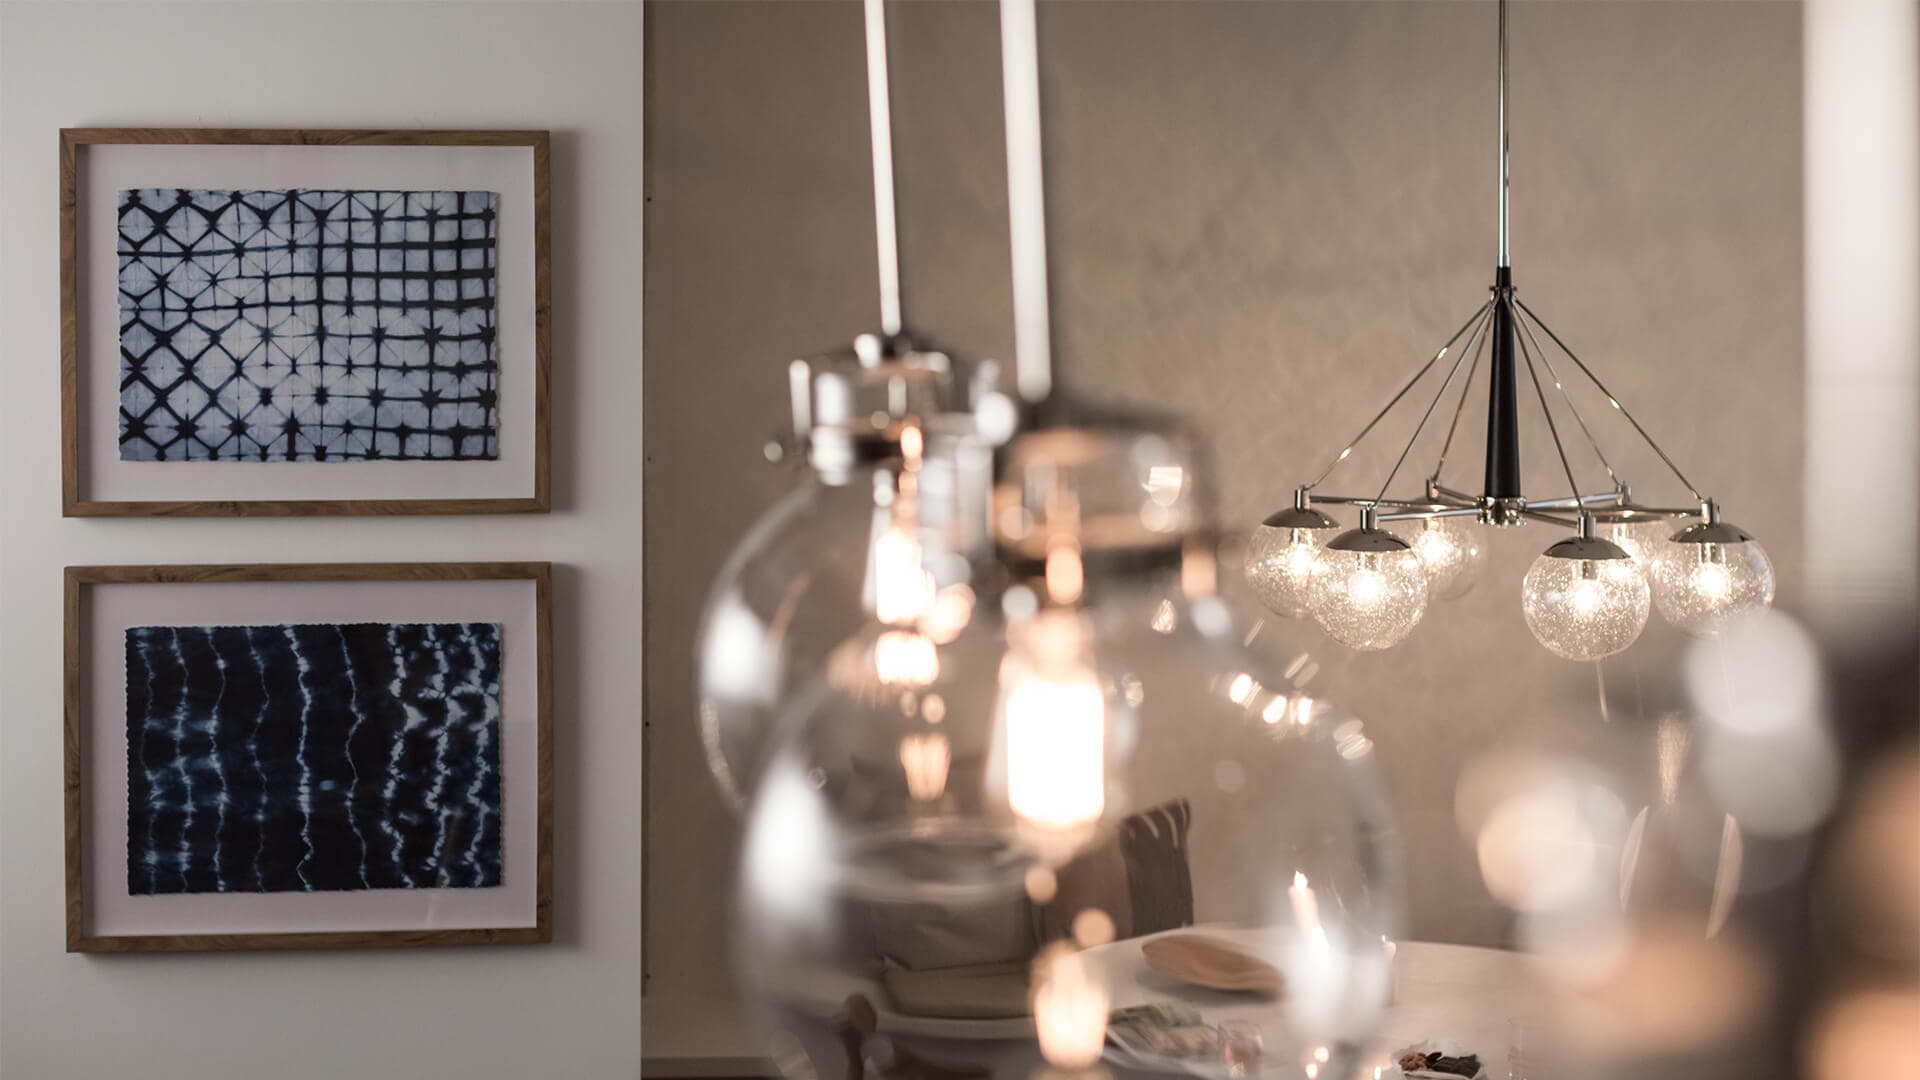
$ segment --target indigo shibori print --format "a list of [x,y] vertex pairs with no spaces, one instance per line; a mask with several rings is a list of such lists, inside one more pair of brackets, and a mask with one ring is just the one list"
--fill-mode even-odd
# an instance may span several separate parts
[[127,888],[130,895],[482,887],[501,883],[501,630],[496,623],[358,623],[261,626],[136,626],[125,631],[128,800]]
[[120,363],[119,449],[124,461],[453,461],[497,458],[496,193],[478,191],[219,190],[138,189],[118,193],[118,279]]

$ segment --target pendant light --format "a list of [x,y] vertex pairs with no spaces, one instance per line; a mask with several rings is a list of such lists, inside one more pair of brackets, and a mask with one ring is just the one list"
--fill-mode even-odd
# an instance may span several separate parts
[[1326,541],[1336,536],[1340,525],[1329,516],[1308,506],[1302,489],[1292,506],[1274,512],[1255,530],[1251,540],[1247,574],[1253,592],[1268,608],[1295,619],[1308,613],[1312,579],[1324,565],[1319,556]]
[[[1397,851],[1384,795],[1357,721],[1297,688],[1243,648],[1244,632],[1213,590],[1212,523],[1199,444],[1174,422],[1094,409],[1060,392],[1049,306],[1034,0],[1001,2],[1017,353],[1014,384],[1026,426],[995,452],[992,564],[976,575],[972,618],[881,693],[826,676],[793,693],[746,820],[734,953],[756,1017],[804,1048],[813,1076],[1024,1076],[1123,1061],[1105,1039],[1111,1005],[1187,1007],[1187,992],[1156,978],[1117,981],[1131,965],[1100,960],[1138,954],[1134,938],[1199,922],[1272,970],[1285,987],[1255,1037],[1183,1063],[1203,1070],[1304,1078],[1352,1075],[1369,1046],[1387,996],[1398,887]],[[861,667],[881,639],[904,628],[874,617],[846,646]]]
[[767,737],[780,705],[824,664],[827,650],[878,612],[896,617],[923,601],[924,568],[918,566],[915,482],[902,447],[920,456],[936,418],[951,414],[958,396],[949,356],[909,331],[905,321],[894,188],[886,23],[884,0],[867,0],[864,8],[879,289],[880,330],[860,336],[849,346],[794,361],[788,366],[793,435],[769,446],[769,458],[800,457],[806,472],[797,487],[760,517],[733,549],[709,590],[696,638],[695,670],[699,727],[706,763],[725,802],[742,809],[761,766]]
[[1582,515],[1577,535],[1557,542],[1535,560],[1522,581],[1522,610],[1528,626],[1538,641],[1556,655],[1575,660],[1596,660],[1622,651],[1636,640],[1646,624],[1649,610],[1649,585],[1629,554],[1618,545],[1595,536],[1592,516]]
[[[1510,261],[1507,0],[1498,0],[1498,258],[1490,296],[1310,483],[1295,489],[1291,506],[1269,517],[1253,534],[1248,576],[1255,592],[1274,612],[1294,618],[1309,612],[1333,638],[1356,649],[1387,649],[1410,634],[1432,601],[1453,599],[1469,591],[1485,563],[1485,552],[1471,526],[1545,522],[1574,532],[1539,556],[1522,583],[1522,608],[1528,627],[1547,649],[1569,659],[1596,660],[1628,648],[1644,628],[1651,600],[1669,622],[1690,635],[1710,636],[1772,604],[1774,576],[1765,552],[1745,531],[1721,521],[1718,504],[1698,491],[1628,409],[1518,294]],[[1554,364],[1556,353],[1599,391],[1691,494],[1693,507],[1642,506],[1613,467]],[[1435,371],[1445,371],[1386,479],[1372,496],[1323,494],[1318,487],[1411,392]],[[1524,493],[1519,439],[1523,371],[1544,419],[1567,485],[1567,494],[1538,499]],[[1487,372],[1484,479],[1478,494],[1445,484],[1442,472],[1484,359]],[[1441,404],[1455,394],[1452,419],[1419,498],[1389,498],[1392,486]],[[1604,491],[1582,493],[1561,437],[1561,423],[1576,424],[1610,482]],[[1319,506],[1357,506],[1359,527],[1333,536],[1334,523]],[[1400,521],[1418,526],[1411,542],[1385,528]],[[1549,381],[1559,394],[1557,410],[1544,390]],[[1698,522],[1675,531],[1675,520],[1698,516]]]
[[1664,619],[1695,637],[1716,637],[1747,613],[1770,606],[1774,597],[1774,578],[1768,555],[1744,530],[1722,521],[1717,503],[1707,500],[1704,521],[1679,531],[1658,552],[1653,565],[1654,595]]
[[1320,556],[1323,566],[1313,576],[1309,594],[1309,607],[1315,618],[1336,640],[1358,650],[1380,650],[1401,642],[1422,617],[1429,597],[1426,571],[1417,553],[1405,540],[1379,527],[1375,507],[1363,506],[1359,527],[1336,536]]

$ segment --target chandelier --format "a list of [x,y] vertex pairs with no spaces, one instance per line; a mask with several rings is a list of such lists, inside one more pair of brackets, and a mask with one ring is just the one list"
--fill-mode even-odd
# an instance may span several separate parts
[[[1468,525],[1508,527],[1534,520],[1572,530],[1537,558],[1522,582],[1522,610],[1529,629],[1546,649],[1571,660],[1595,660],[1621,652],[1639,638],[1652,608],[1689,636],[1710,637],[1773,602],[1774,580],[1769,557],[1749,533],[1722,520],[1718,503],[1695,487],[1622,402],[1517,293],[1509,255],[1509,164],[1506,0],[1498,0],[1498,259],[1490,297],[1402,387],[1312,481],[1296,488],[1292,504],[1267,517],[1252,536],[1247,580],[1264,605],[1289,618],[1310,614],[1335,639],[1357,650],[1387,649],[1407,637],[1432,602],[1465,595],[1484,566],[1485,550]],[[1692,496],[1691,507],[1657,507],[1636,502],[1568,390],[1556,354],[1568,377],[1585,378],[1648,445]],[[1372,496],[1322,493],[1317,489],[1372,431],[1436,371],[1444,371],[1407,443]],[[1478,495],[1443,483],[1442,470],[1483,365],[1486,371],[1485,470]],[[1567,494],[1531,498],[1524,489],[1520,453],[1520,409],[1529,389],[1545,420],[1567,488]],[[1416,498],[1388,498],[1422,434],[1451,394],[1455,398],[1444,442]],[[1562,423],[1570,422],[1584,437],[1608,481],[1603,490],[1582,492],[1562,438]],[[1345,531],[1315,504],[1357,506],[1359,526]],[[1399,521],[1417,527],[1409,540],[1384,527]],[[1546,389],[1550,383],[1561,403],[1557,412]]]

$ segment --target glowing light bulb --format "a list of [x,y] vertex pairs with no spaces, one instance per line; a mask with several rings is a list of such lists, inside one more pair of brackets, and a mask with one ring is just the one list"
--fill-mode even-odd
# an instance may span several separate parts
[[1389,588],[1384,577],[1374,568],[1364,565],[1352,573],[1348,581],[1349,598],[1354,607],[1369,611],[1385,601],[1389,595]]
[[1270,610],[1288,617],[1299,617],[1308,613],[1308,588],[1319,567],[1318,530],[1294,529],[1272,529],[1261,527],[1253,538],[1248,569],[1248,581],[1256,595]]
[[1317,900],[1306,875],[1300,871],[1296,871],[1288,891],[1289,900],[1297,923],[1303,935],[1311,936],[1314,930],[1320,928]]
[[[1322,553],[1323,568],[1311,579],[1310,602],[1314,618],[1334,639],[1361,651],[1385,649],[1404,639],[1421,619],[1427,600],[1427,578],[1417,554],[1402,543],[1397,548],[1365,551],[1330,548]],[[1395,543],[1400,543],[1383,533],[1375,533]]]
[[1085,1069],[1097,1064],[1103,1054],[1109,1010],[1109,996],[1105,986],[1081,956],[1065,946],[1054,947],[1037,959],[1032,1006],[1038,1044],[1043,1057],[1051,1064],[1062,1068]]
[[1090,834],[1105,810],[1108,708],[1104,689],[1092,663],[1090,632],[1079,613],[1064,609],[1042,610],[1010,636],[1011,647],[1002,668],[1002,724],[1007,802],[1023,835],[1046,858],[1065,856]]
[[1697,565],[1693,568],[1691,585],[1705,601],[1717,605],[1722,604],[1731,596],[1733,587],[1730,574],[1722,563],[1705,562]]
[[1430,599],[1456,599],[1472,590],[1486,562],[1486,553],[1476,534],[1453,518],[1434,518],[1425,520],[1411,543],[1427,575]]
[[1104,694],[1091,672],[1077,677],[1030,677],[1019,680],[1007,692],[1009,802],[1016,814],[1028,823],[1048,829],[1070,829],[1097,821],[1104,807]]
[[1709,503],[1707,520],[1677,532],[1672,541],[1659,547],[1652,573],[1654,598],[1664,619],[1693,637],[1717,637],[1736,624],[1768,608],[1774,599],[1775,581],[1771,562],[1763,548],[1742,530],[1719,520],[1718,507]]
[[923,634],[908,630],[890,630],[880,634],[874,643],[872,654],[873,672],[882,684],[895,687],[918,687],[932,684],[939,676],[940,667],[938,653],[934,642]]
[[1574,584],[1572,592],[1572,607],[1575,614],[1583,618],[1591,617],[1601,606],[1604,601],[1600,588],[1594,580],[1582,578]]
[[1294,508],[1278,511],[1252,533],[1246,573],[1249,586],[1262,603],[1277,614],[1292,618],[1302,617],[1310,611],[1310,584],[1319,571],[1322,544],[1336,533],[1337,523],[1319,512],[1306,507],[1301,497]]
[[928,732],[905,735],[900,741],[899,756],[910,797],[916,801],[925,802],[936,800],[945,793],[951,761],[951,748],[946,735],[936,732]]
[[1309,538],[1303,538],[1295,542],[1289,543],[1284,551],[1285,566],[1289,574],[1302,577],[1310,573],[1317,564],[1318,560],[1317,550]]
[[873,543],[870,556],[873,613],[879,621],[899,625],[915,621],[932,606],[934,599],[934,579],[925,567],[922,545],[909,529],[899,524],[891,524],[882,530]]
[[930,608],[920,619],[920,628],[937,644],[946,644],[954,640],[970,623],[976,598],[972,589],[963,582],[940,589],[936,594]]
[[[1594,660],[1617,653],[1632,645],[1644,628],[1649,611],[1649,587],[1629,557],[1615,545],[1601,540],[1569,540],[1558,544],[1536,559],[1523,580],[1523,613],[1530,630],[1541,644],[1557,655],[1574,660]],[[1577,557],[1591,552],[1603,555],[1599,558]]]

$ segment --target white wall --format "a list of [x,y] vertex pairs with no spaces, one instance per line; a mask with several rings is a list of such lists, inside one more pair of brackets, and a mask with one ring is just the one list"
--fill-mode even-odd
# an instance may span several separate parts
[[[638,1072],[640,975],[640,364],[642,12],[639,4],[11,3],[0,5],[0,362],[8,376],[0,400],[0,963],[0,1077],[19,1080],[137,1075],[154,1078],[619,1078]],[[523,519],[68,521],[59,517],[56,128],[80,125],[549,128],[553,131],[556,513]],[[84,957],[62,952],[60,567],[69,563],[546,558],[562,565],[556,597],[556,942],[550,946],[247,955]]]
[[1920,565],[1915,559],[1920,469],[1920,308],[1913,302],[1920,291],[1920,144],[1917,128],[1916,5],[1910,0],[1816,0],[1805,8],[1807,373],[1808,461],[1803,487],[1807,505],[1873,506],[1871,527],[1863,529],[1857,515],[1806,515],[1810,614],[1828,639],[1852,648],[1883,640],[1893,626],[1911,626],[1920,596]]

